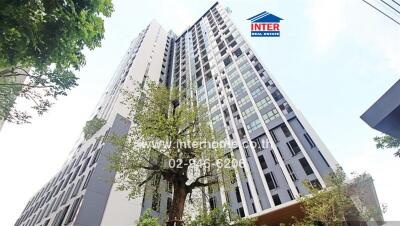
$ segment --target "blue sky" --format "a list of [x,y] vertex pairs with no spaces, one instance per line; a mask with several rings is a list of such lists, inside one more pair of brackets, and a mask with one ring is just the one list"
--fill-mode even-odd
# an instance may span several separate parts
[[[373,176],[380,201],[388,205],[388,210],[385,216],[385,220],[399,220],[400,204],[398,173],[400,169],[399,159],[392,156],[393,151],[376,151],[372,138],[380,133],[373,130],[360,120],[359,116],[400,77],[400,30],[398,25],[379,14],[360,0],[301,0],[284,1],[272,0],[227,0],[220,2],[232,10],[231,17],[261,58],[264,63],[295,104],[300,109],[338,161],[347,172],[368,172]],[[167,30],[171,29],[178,34],[198,19],[215,1],[205,0],[148,0],[144,1],[114,0],[115,11],[111,18],[106,19],[106,32],[102,47],[86,53],[88,64],[79,72],[80,86],[71,91],[67,97],[62,97],[49,113],[32,121],[29,125],[16,125],[6,124],[0,133],[0,149],[3,155],[0,161],[0,169],[3,182],[0,193],[2,218],[0,220],[0,225],[10,225],[14,223],[30,197],[60,169],[83,127],[88,119],[130,42],[154,17]],[[249,38],[250,24],[246,19],[263,11],[267,11],[284,19],[281,23],[281,38]]]

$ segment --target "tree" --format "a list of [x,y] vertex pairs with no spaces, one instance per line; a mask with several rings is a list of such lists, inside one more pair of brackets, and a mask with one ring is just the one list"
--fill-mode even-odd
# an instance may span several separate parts
[[86,122],[84,129],[83,127],[84,136],[85,140],[89,139],[90,138],[99,130],[106,124],[106,120],[99,118],[96,115],[94,118]]
[[82,1],[72,0],[63,1],[29,0],[16,1],[12,0],[2,0],[0,4],[0,113],[0,120],[5,120],[16,123],[26,123],[32,118],[31,114],[24,110],[18,109],[14,106],[16,95],[27,99],[34,112],[40,115],[47,111],[58,96],[67,95],[67,91],[76,86],[78,78],[75,73],[86,63],[83,51],[86,47],[91,50],[99,46],[104,35],[104,29],[103,18],[110,16],[113,10],[111,0]]
[[[194,189],[206,187],[217,184],[226,186],[228,179],[232,176],[231,169],[223,167],[217,167],[219,162],[230,161],[230,158],[224,155],[224,148],[209,146],[220,140],[220,136],[212,130],[205,110],[190,99],[188,93],[181,93],[175,90],[171,91],[166,87],[149,82],[145,87],[134,92],[126,92],[125,104],[131,109],[130,117],[132,124],[129,134],[123,137],[112,136],[112,141],[117,148],[114,154],[110,157],[111,169],[117,173],[116,183],[119,189],[130,191],[129,197],[133,198],[143,195],[145,185],[152,181],[157,181],[160,177],[173,185],[173,197],[169,215],[169,225],[173,225],[174,221],[181,222],[185,205],[185,201],[189,194],[189,200]],[[157,193],[158,186],[147,186]]]
[[399,138],[395,138],[391,136],[387,135],[384,135],[380,137],[374,137],[374,142],[375,140],[377,149],[397,149],[395,153],[394,152],[394,156],[399,157],[400,157],[400,140]]
[[329,187],[323,190],[318,186],[313,185],[308,182],[303,182],[310,193],[309,195],[301,198],[300,199],[301,206],[305,215],[303,219],[299,220],[297,218],[295,225],[301,226],[306,225],[342,225],[342,221],[346,221],[346,216],[356,217],[360,220],[370,220],[377,212],[368,206],[366,206],[362,203],[359,204],[364,206],[361,210],[356,207],[352,198],[357,197],[357,199],[364,198],[362,197],[363,179],[363,175],[356,178],[350,183],[345,183],[346,175],[342,168],[338,168],[336,172],[331,173],[326,180]]
[[240,218],[236,213],[232,213],[231,209],[227,206],[224,206],[222,209],[218,208],[213,209],[209,212],[205,211],[202,213],[196,216],[193,220],[189,222],[188,226],[228,226],[232,225],[232,221],[234,226],[255,226],[255,219],[249,218]]
[[151,215],[151,213],[150,209],[147,209],[144,213],[139,219],[137,225],[138,226],[159,226],[158,222],[158,218]]

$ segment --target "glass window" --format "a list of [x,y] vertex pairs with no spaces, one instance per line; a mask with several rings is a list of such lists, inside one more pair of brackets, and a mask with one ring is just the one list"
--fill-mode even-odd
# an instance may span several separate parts
[[259,156],[258,155],[258,159],[260,163],[262,169],[266,169],[267,168],[267,164],[263,155]]
[[276,206],[281,204],[281,201],[278,194],[276,194],[272,196],[274,203]]
[[307,160],[304,157],[300,159],[299,160],[300,163],[303,168],[303,169],[307,175],[313,174],[313,171]]
[[270,190],[277,188],[278,186],[274,176],[273,172],[268,172],[270,173],[265,174],[265,176],[268,186]]
[[238,204],[239,203],[243,202],[242,201],[239,189],[239,187],[236,187],[235,190],[235,192]]
[[290,137],[291,135],[291,134],[287,126],[285,125],[287,124],[282,124],[280,127],[282,131],[286,137]]
[[296,181],[297,179],[297,178],[290,164],[287,164],[286,167],[292,180],[292,181]]
[[279,117],[279,115],[278,111],[274,108],[274,109],[268,112],[262,116],[265,122],[266,123],[267,123]]
[[298,145],[295,140],[292,140],[286,143],[292,155],[293,156],[294,156],[301,152],[301,150],[299,146]]

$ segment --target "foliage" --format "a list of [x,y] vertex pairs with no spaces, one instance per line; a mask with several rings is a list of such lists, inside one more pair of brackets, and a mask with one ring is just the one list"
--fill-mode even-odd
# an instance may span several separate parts
[[[227,206],[223,206],[225,207],[221,209],[219,208],[214,208],[216,209],[209,211],[211,212],[204,212],[200,214],[194,219],[188,223],[188,226],[217,226],[215,225],[222,226],[228,226],[232,225],[231,222],[235,222],[234,223],[235,226],[255,226],[255,219],[249,218],[240,218],[236,213],[232,213],[231,209]],[[229,219],[232,218],[231,220]]]
[[83,127],[84,136],[85,140],[89,139],[90,138],[99,130],[105,125],[106,121],[106,120],[99,118],[96,115],[94,118],[86,122],[84,129]]
[[40,115],[47,111],[58,96],[67,94],[67,91],[77,85],[77,78],[75,74],[85,63],[83,51],[86,47],[91,50],[99,46],[104,35],[104,16],[109,17],[113,10],[111,0],[101,0],[79,1],[75,0],[59,1],[29,0],[16,1],[12,0],[2,0],[0,4],[0,108],[0,120],[5,120],[16,123],[27,123],[32,116],[25,111],[16,108],[13,103],[17,95],[27,99],[34,112]]
[[387,135],[382,135],[384,136],[378,137],[378,136],[374,138],[374,140],[376,143],[377,150],[378,149],[397,149],[395,153],[393,154],[397,157],[400,157],[400,139]]
[[151,214],[151,210],[149,209],[147,209],[139,219],[137,225],[138,226],[159,226],[158,219],[157,217],[153,217]]
[[[354,179],[354,183],[350,184],[345,183],[346,175],[342,168],[338,168],[336,172],[331,173],[326,180],[329,187],[322,190],[319,188],[312,185],[308,182],[304,183],[310,192],[310,195],[300,198],[301,205],[305,215],[304,219],[300,220],[297,219],[295,225],[299,226],[302,225],[314,225],[318,223],[322,223],[325,225],[342,225],[342,222],[346,220],[346,216],[359,216],[361,220],[369,220],[371,217],[372,209],[368,208],[363,210],[357,210],[352,198],[353,197],[360,197],[363,185],[361,176]],[[353,186],[355,184],[358,186]]]
[[[223,184],[225,180],[221,180],[222,177],[230,177],[224,168],[206,167],[206,164],[201,164],[202,160],[209,161],[210,165],[214,166],[217,160],[225,160],[224,149],[207,145],[194,145],[202,143],[210,143],[220,140],[218,134],[214,133],[209,123],[208,116],[202,106],[198,106],[184,93],[180,93],[175,90],[171,91],[164,86],[149,82],[143,89],[139,88],[126,92],[126,99],[124,103],[131,109],[130,116],[133,124],[128,135],[123,137],[111,137],[118,150],[111,157],[111,170],[117,172],[116,182],[120,190],[128,190],[130,198],[142,195],[145,187],[156,192],[161,178],[173,185],[173,199],[169,219],[182,219],[185,201],[189,194],[189,200],[194,189],[201,188],[216,184]],[[150,182],[153,183],[149,186],[144,186]]]

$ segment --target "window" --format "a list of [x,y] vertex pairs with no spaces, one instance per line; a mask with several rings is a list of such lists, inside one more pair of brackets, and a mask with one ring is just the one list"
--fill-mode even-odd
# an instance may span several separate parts
[[58,216],[53,224],[53,225],[57,226],[61,226],[64,220],[69,208],[69,206],[65,207],[62,211],[58,213]]
[[73,202],[70,212],[65,223],[66,224],[73,222],[74,220],[80,205],[81,201],[82,201],[82,197],[81,197],[77,199]]
[[235,190],[235,192],[238,204],[239,203],[243,202],[242,201],[239,189],[239,187],[236,187]]
[[256,211],[256,209],[254,203],[252,203],[253,213],[257,212]]
[[[244,96],[244,97],[238,100],[238,103],[240,107],[241,107],[249,102],[250,102],[250,100],[249,96]],[[239,79],[234,82],[235,83],[237,81],[241,82],[240,81]]]
[[80,172],[79,175],[83,174],[85,172],[86,168],[88,165],[91,159],[90,157],[88,158],[87,158],[83,164]]
[[152,186],[158,187],[161,179],[161,176],[158,174],[154,176],[151,185],[152,183]]
[[303,157],[304,158],[299,159],[299,161],[301,165],[303,168],[303,169],[307,175],[313,174],[313,171],[310,166],[307,160]]
[[291,135],[291,134],[287,126],[285,125],[287,124],[283,124],[282,123],[281,128],[283,132],[286,137],[290,137]]
[[249,194],[250,198],[252,198],[252,194],[248,183],[247,181],[246,184]]
[[237,108],[235,104],[233,104],[232,106],[231,104],[231,109],[233,113],[237,112]]
[[278,164],[276,157],[272,150],[270,152],[274,161],[275,164]]
[[49,215],[54,205],[56,199],[53,199],[52,203],[50,204],[50,208],[48,208],[46,213],[45,216],[46,217]]
[[71,197],[75,197],[80,189],[80,187],[84,178],[85,177],[81,177],[77,183]]
[[56,190],[54,194],[52,195],[55,196],[56,196],[60,190],[62,185],[64,182],[65,181],[61,181],[56,188]]
[[257,105],[259,109],[262,109],[269,105],[272,101],[271,100],[269,97],[266,97],[260,100],[261,101],[256,102],[256,106]]
[[310,183],[314,188],[319,190],[323,188],[322,187],[318,179],[313,179],[315,180],[311,180]]
[[172,183],[167,181],[166,190],[166,192],[172,193],[173,188],[173,184]]
[[305,129],[301,122],[300,122],[298,118],[296,118],[297,122],[298,122],[302,129]]
[[83,158],[83,153],[81,153],[78,158],[75,164],[76,165],[78,165],[80,163],[82,156]]
[[254,146],[255,151],[258,152],[262,151],[262,147],[263,148],[261,144],[261,142],[259,138],[255,138],[257,139],[252,140],[252,142]]
[[276,206],[281,204],[281,201],[278,194],[276,194],[272,196],[274,203]]
[[55,205],[54,204],[53,212],[59,207],[59,203],[60,204],[64,194],[66,193],[64,191],[58,198]]
[[63,202],[62,200],[62,204],[65,204],[67,201],[69,197],[69,196],[71,193],[74,186],[75,185],[73,185],[69,187],[67,191],[65,196],[64,197]]
[[210,209],[212,210],[216,208],[216,204],[215,197],[210,197],[212,198],[209,198]]
[[293,170],[290,164],[287,164],[286,167],[289,173],[292,180],[292,181],[296,181],[297,179],[296,175],[295,175]]
[[330,166],[325,158],[319,150],[318,152],[319,154],[324,161],[327,166],[330,167]]
[[290,200],[293,200],[294,198],[293,194],[290,189],[287,189],[287,192],[289,196]]
[[263,155],[259,156],[258,155],[258,159],[260,163],[262,169],[266,169],[267,167],[267,165],[265,159]]
[[161,196],[161,195],[155,192],[153,195],[152,204],[152,209],[155,211],[159,211]]
[[237,209],[237,211],[238,215],[242,218],[246,216],[245,215],[243,207],[241,207]]
[[282,159],[284,160],[284,158],[278,146],[277,149]]
[[241,129],[238,129],[238,133],[241,140],[242,139],[245,137],[245,130],[243,128],[239,128]]
[[282,99],[283,97],[279,90],[276,90],[276,91],[272,93],[272,97],[276,100],[274,101],[278,101]]
[[43,226],[48,226],[48,225],[50,221],[50,219],[48,219],[44,222]]
[[258,129],[262,127],[262,125],[259,119],[255,119],[257,120],[252,121],[248,124],[246,124],[246,126],[248,130],[249,133],[251,133]]
[[305,133],[304,136],[311,148],[315,147],[316,146],[312,139],[311,138],[308,133]]
[[64,184],[63,185],[61,189],[62,191],[64,189],[69,182],[70,179],[72,175],[72,173],[70,173],[67,177]]
[[230,56],[229,56],[223,60],[225,67],[229,66],[232,62],[232,60]]
[[237,57],[241,56],[242,54],[242,52],[240,48],[239,48],[232,53]]
[[87,178],[86,179],[82,188],[82,190],[86,188],[88,185],[90,179],[93,173],[93,170],[91,170],[88,174]]
[[274,189],[278,187],[277,183],[273,174],[273,172],[268,172],[270,173],[265,174],[265,176],[268,186],[270,190]]
[[233,36],[231,35],[230,35],[226,38],[227,42],[228,43],[233,40]]
[[96,151],[96,152],[93,157],[91,162],[90,165],[91,166],[96,163],[99,157],[100,153],[100,149],[99,149],[97,150]]
[[292,140],[286,143],[292,155],[293,156],[294,156],[301,152],[300,148],[297,144],[295,140]]
[[246,143],[243,145],[246,157],[250,157],[250,149],[248,148],[250,148],[248,144]]
[[166,210],[167,214],[168,214],[171,208],[172,204],[172,200],[169,196],[167,199],[167,209]]
[[277,110],[275,109],[273,109],[262,116],[265,122],[266,123],[267,123],[279,117],[279,114]]
[[230,197],[229,192],[225,192],[226,201],[229,205],[230,203]]
[[270,130],[270,133],[272,138],[275,143],[278,143],[279,141],[276,136],[275,132],[272,130]]
[[279,105],[280,108],[285,115],[291,113],[293,110],[292,109],[287,102],[282,103],[284,104]]

